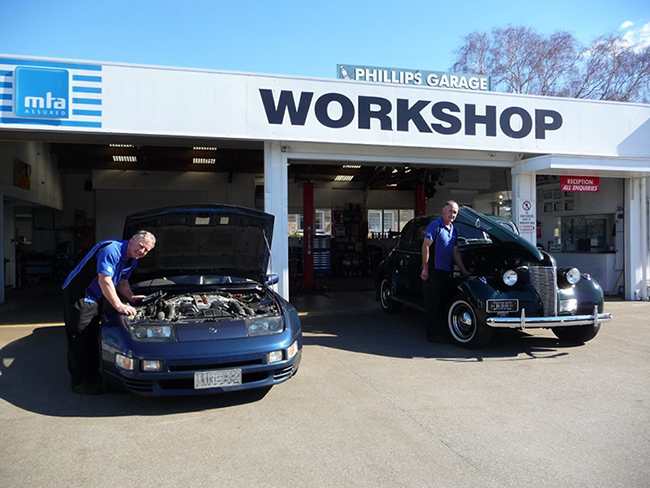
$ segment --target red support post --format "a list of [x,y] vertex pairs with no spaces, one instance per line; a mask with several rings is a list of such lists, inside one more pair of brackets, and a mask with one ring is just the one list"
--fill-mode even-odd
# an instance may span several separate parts
[[422,216],[426,215],[425,194],[425,184],[420,184],[416,186],[415,203],[415,216]]
[[313,183],[309,182],[303,184],[303,270],[304,276],[302,284],[302,289],[311,290],[315,289],[314,272],[314,257],[313,253],[314,245],[314,216],[313,193]]

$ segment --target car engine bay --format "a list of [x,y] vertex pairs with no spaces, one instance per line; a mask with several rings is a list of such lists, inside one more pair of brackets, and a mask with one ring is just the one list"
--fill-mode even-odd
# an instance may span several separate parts
[[507,269],[515,270],[521,266],[536,265],[540,263],[531,260],[528,253],[515,250],[509,248],[504,250],[503,246],[493,245],[479,246],[463,251],[462,257],[465,267],[469,270],[471,274],[479,276],[495,276]]
[[160,290],[144,298],[141,305],[135,307],[137,312],[135,316],[130,318],[131,322],[152,321],[163,321],[172,322],[217,320],[225,318],[230,319],[243,319],[257,316],[280,315],[280,310],[278,304],[271,294],[260,287],[253,289],[226,291],[219,290],[215,291],[173,294],[172,295]]

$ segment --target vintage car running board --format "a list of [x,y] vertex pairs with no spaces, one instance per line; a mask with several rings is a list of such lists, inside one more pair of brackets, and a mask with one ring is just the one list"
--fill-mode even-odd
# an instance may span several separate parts
[[524,309],[522,309],[521,317],[491,317],[486,319],[486,324],[491,327],[500,328],[517,328],[521,329],[528,328],[545,328],[574,326],[593,325],[598,325],[601,323],[611,321],[612,317],[611,313],[599,313],[596,306],[593,314],[589,315],[560,316],[544,317],[526,317]]

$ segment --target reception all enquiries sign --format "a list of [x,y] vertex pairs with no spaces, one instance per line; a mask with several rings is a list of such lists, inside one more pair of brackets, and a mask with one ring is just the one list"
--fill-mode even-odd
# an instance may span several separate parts
[[561,191],[568,192],[599,192],[600,181],[600,177],[583,177],[561,176]]

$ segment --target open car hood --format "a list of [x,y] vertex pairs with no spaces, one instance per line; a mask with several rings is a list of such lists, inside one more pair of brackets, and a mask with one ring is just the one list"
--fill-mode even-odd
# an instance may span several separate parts
[[198,204],[161,208],[137,213],[127,217],[124,230],[124,238],[129,239],[139,230],[144,229],[156,235],[156,246],[145,258],[141,259],[131,278],[134,282],[157,278],[184,275],[211,275],[247,278],[264,283],[269,260],[274,220],[274,216],[248,208],[225,205]]
[[544,258],[543,254],[532,244],[506,227],[500,224],[494,219],[468,207],[460,207],[456,221],[478,229],[487,233],[494,242],[512,244],[524,248],[538,260],[542,261]]

